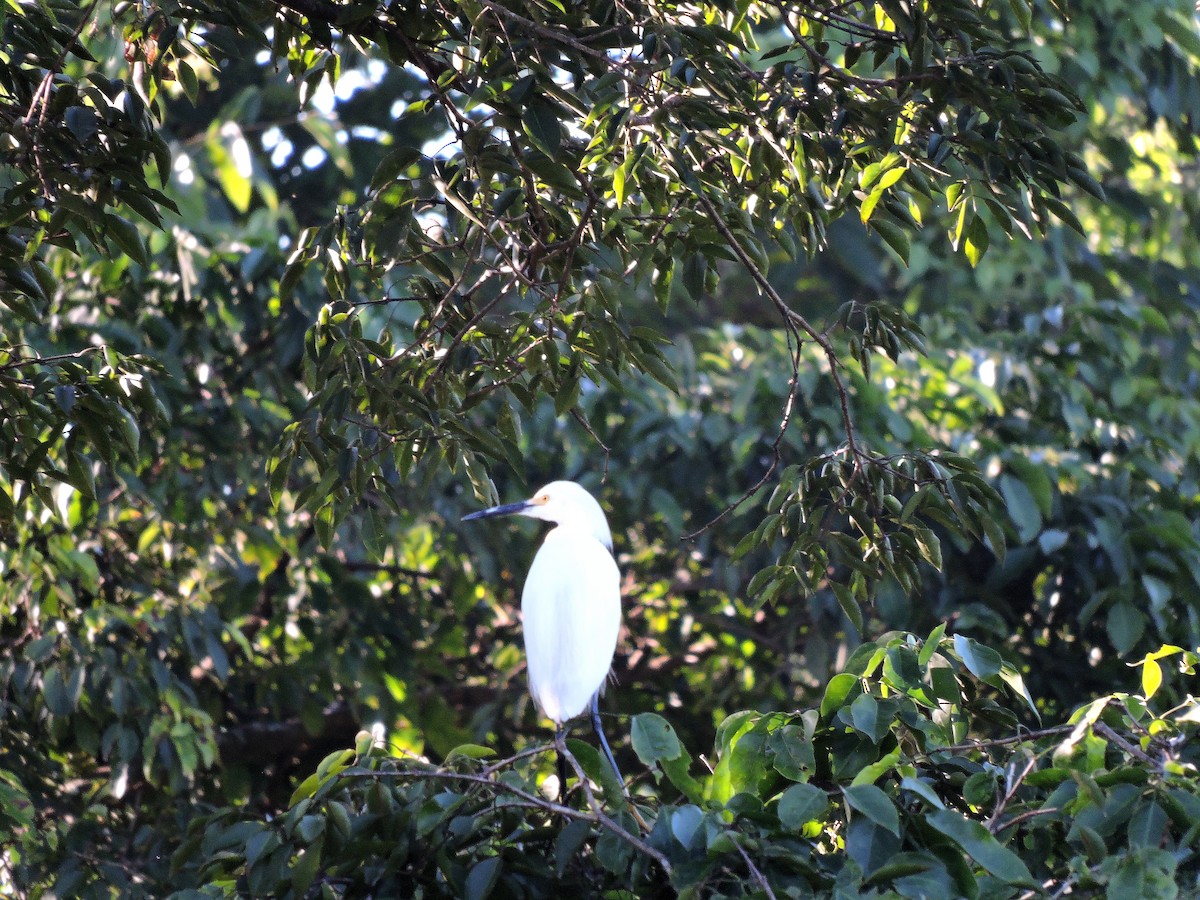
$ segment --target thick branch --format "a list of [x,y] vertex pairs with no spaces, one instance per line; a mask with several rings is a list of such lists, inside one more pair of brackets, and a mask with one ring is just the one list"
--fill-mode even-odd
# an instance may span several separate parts
[[235,761],[245,764],[262,764],[275,761],[285,755],[291,756],[316,742],[337,741],[349,746],[360,727],[360,723],[348,704],[339,701],[323,710],[322,726],[317,734],[311,734],[299,718],[277,721],[259,721],[243,723],[220,733],[216,738],[221,758],[226,761]]

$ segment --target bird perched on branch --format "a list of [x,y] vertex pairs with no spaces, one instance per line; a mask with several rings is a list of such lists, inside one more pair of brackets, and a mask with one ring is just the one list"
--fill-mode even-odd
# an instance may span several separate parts
[[[604,512],[594,497],[574,481],[552,481],[527,500],[493,507],[464,516],[464,521],[507,515],[519,515],[555,523],[535,556],[524,585],[521,608],[530,692],[539,710],[556,725],[557,737],[561,737],[568,721],[587,712],[618,780],[624,783],[600,723],[598,700],[610,671],[621,622],[619,572],[612,554],[612,538]],[[560,764],[560,789],[566,785]]]

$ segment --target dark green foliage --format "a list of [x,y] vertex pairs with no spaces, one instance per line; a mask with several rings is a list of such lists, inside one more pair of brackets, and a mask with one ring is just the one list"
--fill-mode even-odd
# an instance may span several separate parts
[[[1198,400],[1200,42],[1191,3],[1059,3],[615,4],[169,0],[157,3],[0,3],[0,893],[21,896],[642,896],[1023,896],[1046,892],[1168,897],[1197,890],[1196,650],[1200,645],[1200,407]],[[462,514],[560,477],[579,478],[603,498],[616,536],[628,626],[604,709],[645,833],[589,742],[568,741],[572,790],[561,808],[546,799],[554,763],[525,691],[516,602],[535,530],[460,531]]]
[[[424,891],[451,896],[530,896],[556,891],[628,890],[639,896],[755,896],[764,890],[890,896],[978,896],[1054,884],[1173,897],[1180,864],[1195,853],[1200,795],[1190,771],[1195,722],[1173,710],[1161,715],[1136,696],[1121,694],[1099,699],[1066,724],[993,740],[963,737],[991,733],[1009,714],[1001,704],[1025,702],[1019,675],[991,651],[962,638],[894,634],[862,646],[831,684],[819,708],[793,714],[738,712],[719,726],[708,774],[687,757],[666,719],[647,713],[632,719],[633,748],[655,777],[634,799],[657,824],[643,837],[620,796],[585,797],[576,789],[563,807],[539,794],[535,758],[495,759],[485,748],[468,746],[451,753],[442,767],[383,755],[369,735],[361,735],[357,749],[336,751],[296,791],[285,814],[270,823],[239,820],[226,813],[195,821],[175,863],[210,896],[300,896],[317,883],[334,896],[410,895]],[[575,746],[591,752],[574,763],[599,781],[600,757],[586,745]]]

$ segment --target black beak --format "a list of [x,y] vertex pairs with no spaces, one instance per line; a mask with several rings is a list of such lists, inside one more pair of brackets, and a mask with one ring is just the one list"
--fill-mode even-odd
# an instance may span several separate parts
[[522,501],[513,503],[501,505],[475,512],[462,517],[462,522],[499,516],[517,514],[533,505],[528,501]]

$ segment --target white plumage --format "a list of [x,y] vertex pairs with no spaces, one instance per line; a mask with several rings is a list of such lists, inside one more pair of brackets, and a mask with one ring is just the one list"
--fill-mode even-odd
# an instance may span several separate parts
[[[603,690],[612,662],[621,622],[619,572],[612,554],[612,539],[604,512],[593,496],[575,482],[555,481],[538,490],[531,499],[488,509],[465,516],[463,521],[514,514],[555,522],[533,560],[522,594],[522,619],[530,691],[540,711],[560,729],[569,720],[590,711],[593,724],[611,765],[621,778],[600,724],[597,699]],[[560,757],[560,783],[566,781]]]
[[576,524],[564,523],[551,530],[534,558],[522,594],[522,616],[530,691],[545,716],[558,725],[586,712],[594,695],[603,691],[616,646],[620,624],[619,572],[609,548]]
[[502,515],[516,514],[555,523],[532,562],[522,593],[522,616],[530,692],[542,713],[558,725],[586,712],[594,697],[602,691],[611,666],[620,627],[619,571],[613,558],[611,534],[603,510],[593,496],[575,482],[555,481],[538,490],[531,499],[486,509],[464,517],[464,521]]

